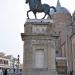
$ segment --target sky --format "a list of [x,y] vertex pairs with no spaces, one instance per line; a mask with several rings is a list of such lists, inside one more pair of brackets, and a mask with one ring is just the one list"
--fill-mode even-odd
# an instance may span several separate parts
[[[25,32],[24,31],[24,24],[26,21],[27,16],[26,15],[28,9],[29,11],[29,5],[27,4],[25,4],[25,0],[0,0],[0,52],[3,52],[7,55],[14,55],[12,56],[17,57],[18,53],[20,55],[21,63],[23,59],[23,42],[21,38],[21,33]],[[75,0],[60,0],[61,6],[67,8],[72,15],[75,9]],[[50,5],[51,6],[56,6],[57,2],[57,0],[41,0],[43,5],[43,3],[45,3]],[[30,18],[34,18],[33,14],[32,13],[29,13],[33,15],[30,16]]]

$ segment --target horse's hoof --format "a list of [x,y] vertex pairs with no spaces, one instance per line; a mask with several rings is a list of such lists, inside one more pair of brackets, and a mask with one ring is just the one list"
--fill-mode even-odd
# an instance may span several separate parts
[[29,19],[28,17],[27,19]]
[[42,19],[44,19],[43,17]]

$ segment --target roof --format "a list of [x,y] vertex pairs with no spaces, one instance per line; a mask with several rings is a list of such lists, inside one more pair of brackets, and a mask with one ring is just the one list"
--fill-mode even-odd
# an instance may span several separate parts
[[[70,14],[70,13],[66,8],[61,6],[60,1],[59,0],[57,1],[56,10],[57,10],[56,13],[59,13]],[[54,11],[52,9],[50,13],[53,14],[54,14]]]

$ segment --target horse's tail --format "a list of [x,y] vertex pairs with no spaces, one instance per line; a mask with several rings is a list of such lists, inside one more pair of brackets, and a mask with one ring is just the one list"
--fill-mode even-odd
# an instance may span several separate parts
[[56,12],[56,8],[53,6],[49,7],[55,10],[53,11]]

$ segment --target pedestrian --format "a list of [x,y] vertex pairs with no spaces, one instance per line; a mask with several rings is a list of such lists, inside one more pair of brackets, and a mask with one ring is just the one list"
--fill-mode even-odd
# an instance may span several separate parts
[[0,75],[3,75],[3,71],[1,67],[0,70]]
[[7,69],[5,69],[4,75],[7,75]]

